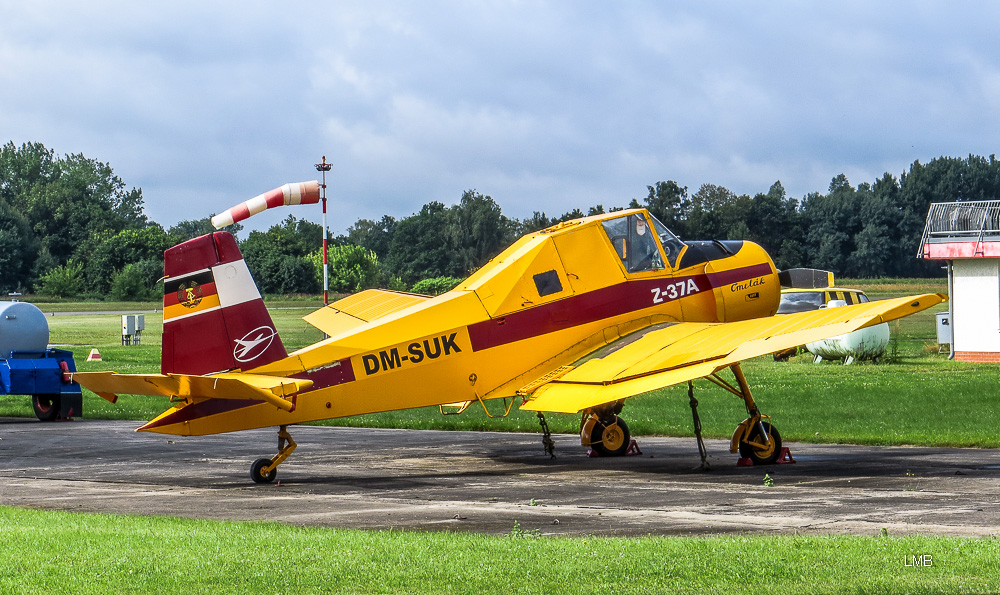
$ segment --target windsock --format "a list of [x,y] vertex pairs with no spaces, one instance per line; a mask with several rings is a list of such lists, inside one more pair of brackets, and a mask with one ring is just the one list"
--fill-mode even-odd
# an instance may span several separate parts
[[273,207],[304,204],[317,204],[320,199],[320,188],[319,181],[312,181],[286,184],[281,187],[259,195],[211,218],[211,222],[216,229],[220,229],[246,219],[265,210]]

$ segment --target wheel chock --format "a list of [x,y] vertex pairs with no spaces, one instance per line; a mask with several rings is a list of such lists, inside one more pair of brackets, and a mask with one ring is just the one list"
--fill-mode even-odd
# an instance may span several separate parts
[[778,464],[793,464],[796,462],[790,453],[789,448],[783,446],[775,463]]
[[[642,452],[639,448],[635,439],[631,439],[626,451],[623,456],[629,456],[642,455]],[[587,454],[587,458],[599,458],[602,456],[593,449],[588,449]]]
[[[783,446],[779,452],[779,456],[773,464],[793,464],[796,462],[790,453],[789,448]],[[737,467],[754,466],[753,460],[748,457],[743,458],[739,458],[737,462]]]

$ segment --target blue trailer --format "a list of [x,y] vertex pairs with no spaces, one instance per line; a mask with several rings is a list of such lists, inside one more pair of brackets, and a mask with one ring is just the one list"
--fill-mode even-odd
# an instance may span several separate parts
[[22,394],[31,396],[34,412],[40,420],[46,421],[82,415],[82,392],[79,384],[70,380],[70,376],[76,369],[72,351],[48,348],[49,330],[47,320],[42,312],[32,304],[14,301],[0,303],[0,394]]

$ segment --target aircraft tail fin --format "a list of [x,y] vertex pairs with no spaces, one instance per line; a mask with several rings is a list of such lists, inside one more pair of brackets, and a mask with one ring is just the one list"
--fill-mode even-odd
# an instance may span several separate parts
[[163,375],[172,373],[200,375],[237,369],[251,369],[286,357],[287,353],[277,333],[259,292],[233,236],[227,232],[215,232],[182,243],[165,251],[163,318],[164,316],[161,368]]

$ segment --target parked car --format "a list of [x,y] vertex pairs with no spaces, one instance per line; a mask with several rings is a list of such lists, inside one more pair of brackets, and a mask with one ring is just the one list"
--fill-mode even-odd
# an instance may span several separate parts
[[834,300],[843,300],[849,305],[860,303],[866,303],[870,301],[863,291],[856,289],[835,288],[831,287],[820,289],[800,289],[796,288],[782,289],[780,304],[776,313],[780,314],[816,310]]

